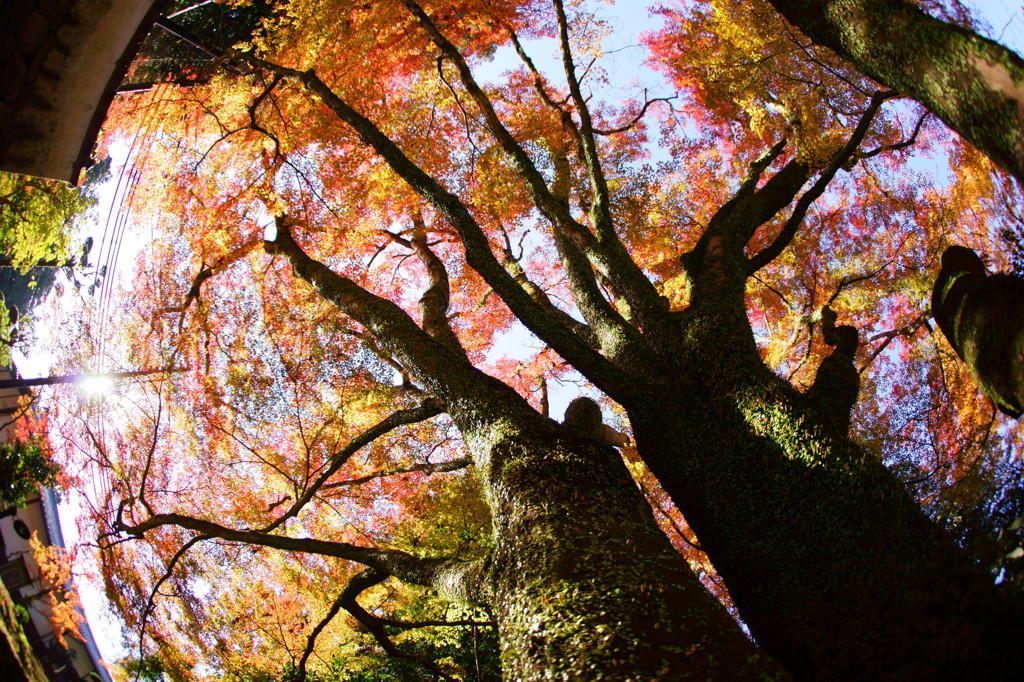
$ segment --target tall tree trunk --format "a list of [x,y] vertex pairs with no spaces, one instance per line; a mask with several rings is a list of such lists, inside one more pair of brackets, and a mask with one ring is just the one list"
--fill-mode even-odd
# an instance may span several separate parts
[[591,439],[548,427],[539,418],[529,432],[503,433],[496,428],[481,457],[491,463],[481,474],[493,512],[495,546],[487,562],[488,594],[499,628],[504,676],[508,679],[651,680],[784,678],[780,669],[762,657],[721,605],[700,584],[656,525],[649,507],[614,449]]
[[816,43],[827,47],[851,62],[866,75],[919,101],[952,128],[1020,181],[1024,179],[1024,61],[1014,52],[965,28],[935,19],[905,0],[768,0],[784,17]]
[[855,446],[815,404],[763,367],[745,321],[708,313],[706,307],[685,314],[681,337],[687,341],[678,366],[690,368],[691,379],[660,388],[648,403],[629,410],[640,453],[676,502],[727,585],[738,608],[758,642],[799,679],[931,680],[936,679],[1009,679],[1020,669],[1022,632],[1019,601],[1005,598],[988,577],[924,514],[891,473]]

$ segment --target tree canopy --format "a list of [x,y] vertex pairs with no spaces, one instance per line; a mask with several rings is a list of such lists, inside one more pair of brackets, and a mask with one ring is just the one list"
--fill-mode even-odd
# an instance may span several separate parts
[[91,501],[103,581],[130,634],[132,674],[142,679],[726,679],[1010,679],[1022,665],[1020,429],[979,393],[955,352],[930,323],[931,288],[946,246],[966,244],[1005,270],[1013,253],[1003,235],[1020,234],[1021,189],[981,151],[949,130],[932,104],[785,21],[781,1],[665,2],[641,48],[670,85],[651,93],[608,71],[621,43],[599,3],[555,0],[363,3],[346,0],[283,1],[230,59],[248,66],[189,86],[166,84],[120,98],[106,123],[107,140],[130,139],[139,178],[130,209],[152,232],[116,312],[94,310],[63,327],[66,370],[102,355],[138,367],[185,367],[125,385],[105,400],[58,393],[49,421],[64,458],[103,480]]

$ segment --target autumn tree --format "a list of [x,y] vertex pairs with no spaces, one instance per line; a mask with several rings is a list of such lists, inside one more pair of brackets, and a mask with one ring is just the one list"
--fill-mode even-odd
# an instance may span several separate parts
[[35,439],[17,440],[7,443],[0,443],[0,503],[6,508],[12,506],[23,506],[27,499],[38,493],[39,485],[47,486],[55,484],[59,468],[53,461],[47,446]]
[[[98,201],[97,187],[109,177],[110,159],[105,159],[88,169],[81,187],[70,187],[64,182],[0,171],[0,365],[9,365],[11,348],[17,344],[23,347],[32,337],[32,319],[30,312],[56,283],[56,270],[61,267],[68,271],[87,265],[92,240],[87,238],[77,254],[72,246],[82,218]],[[70,276],[70,280],[78,287],[77,278]]]
[[38,265],[60,266],[72,255],[72,240],[75,235],[75,220],[95,204],[98,199],[96,193],[99,184],[109,178],[109,158],[90,168],[80,189],[63,182],[0,171],[0,264],[6,267],[14,267],[24,272]]
[[[55,438],[108,473],[110,493],[95,501],[108,592],[141,636],[138,661],[183,678],[200,663],[221,671],[326,669],[334,659],[361,666],[374,651],[415,660],[431,675],[474,679],[466,665],[414,653],[417,627],[497,628],[503,674],[509,679],[743,679],[750,677],[837,679],[1010,678],[1022,664],[1021,596],[996,580],[936,508],[968,500],[957,484],[1018,445],[927,325],[931,271],[951,238],[993,251],[992,225],[1007,217],[988,161],[920,107],[809,44],[765,2],[672,3],[659,10],[665,26],[645,39],[653,58],[679,92],[672,98],[603,100],[602,42],[609,25],[584,2],[287,2],[241,58],[253,71],[185,89],[166,85],[120,102],[107,127],[146,136],[135,165],[147,175],[132,210],[161,220],[125,300],[122,348],[137,366],[187,366],[187,373],[144,381],[114,403],[64,402]],[[549,416],[548,386],[575,381],[605,403],[604,413],[560,423]],[[537,346],[513,356],[502,341],[526,328]],[[497,51],[519,64],[499,78],[482,76]],[[633,442],[610,445],[601,424],[614,418]],[[561,73],[543,72],[532,53],[554,48]],[[948,159],[948,171],[922,171],[924,156]],[[412,618],[400,614],[419,593],[426,605]],[[722,603],[728,603],[753,635],[749,640]]]

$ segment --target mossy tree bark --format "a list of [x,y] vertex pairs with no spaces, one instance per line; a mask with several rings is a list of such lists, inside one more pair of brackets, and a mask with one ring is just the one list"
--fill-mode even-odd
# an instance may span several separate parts
[[953,246],[944,251],[942,265],[933,289],[932,310],[936,322],[957,354],[965,363],[979,388],[1006,414],[1018,419],[1024,411],[1024,280],[1013,275],[987,273],[984,263],[974,251],[961,246]]
[[759,643],[800,679],[930,680],[944,676],[967,679],[983,670],[990,679],[1006,679],[1020,664],[1020,603],[1002,601],[999,589],[925,516],[885,467],[865,457],[812,402],[754,364],[737,359],[708,363],[700,347],[721,349],[727,333],[721,319],[694,314],[691,325],[715,325],[689,333],[705,337],[684,356],[702,363],[698,378],[686,388],[665,388],[651,404],[629,410],[639,451],[680,508],[727,585],[735,603]]
[[965,28],[936,19],[905,0],[768,0],[784,17],[817,44],[827,47],[854,64],[860,71],[881,83],[917,100],[938,116],[951,128],[980,149],[1002,168],[1024,183],[1024,61],[1014,52]]
[[736,604],[757,640],[799,679],[927,680],[939,677],[1009,679],[1019,667],[1024,631],[1020,623],[1021,604],[1002,592],[917,506],[894,476],[850,441],[846,432],[852,400],[823,401],[797,391],[763,365],[744,308],[744,282],[762,258],[744,256],[744,246],[765,215],[793,196],[795,182],[776,181],[789,171],[783,170],[759,190],[744,189],[718,212],[695,249],[683,258],[692,279],[691,307],[675,315],[677,334],[656,340],[666,370],[650,382],[646,399],[626,404],[640,453],[684,514],[725,581]]

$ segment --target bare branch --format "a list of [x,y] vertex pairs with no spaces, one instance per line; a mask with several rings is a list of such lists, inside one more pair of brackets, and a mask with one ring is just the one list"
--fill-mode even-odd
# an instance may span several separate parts
[[427,333],[454,352],[466,356],[465,350],[450,325],[447,315],[450,299],[450,289],[448,273],[444,264],[431,249],[427,241],[427,230],[422,217],[417,210],[413,218],[414,229],[411,246],[426,269],[429,277],[429,286],[421,296],[419,304],[422,320],[422,326]]
[[[619,133],[625,132],[633,128],[645,115],[650,106],[655,103],[663,102],[667,103],[677,98],[677,96],[665,97],[646,99],[639,113],[629,122],[612,129],[593,129],[594,134],[604,136],[608,136]],[[645,99],[646,97],[646,89],[645,91]]]
[[481,590],[485,588],[479,578],[480,564],[475,561],[465,561],[443,558],[421,558],[398,550],[371,548],[340,542],[327,541],[310,538],[295,538],[248,529],[233,529],[213,522],[175,513],[155,514],[141,523],[129,526],[119,520],[115,523],[118,531],[140,538],[150,531],[166,525],[178,526],[208,537],[250,545],[263,546],[288,551],[330,556],[359,563],[409,583],[434,588],[449,598],[479,604],[486,602]]
[[337,471],[359,450],[380,437],[400,426],[421,422],[443,412],[440,402],[434,399],[427,399],[417,407],[408,409],[398,410],[349,441],[347,445],[332,456],[330,465],[304,492],[285,513],[269,525],[263,528],[261,532],[269,532],[279,527],[287,520],[295,516],[316,494]]
[[368,569],[353,577],[339,597],[338,602],[357,620],[369,631],[389,656],[411,660],[427,668],[440,677],[446,680],[454,680],[433,662],[420,656],[403,652],[391,641],[386,632],[383,622],[370,614],[358,604],[357,597],[363,591],[381,582],[387,578],[388,574],[372,569]]
[[471,457],[462,457],[456,459],[434,463],[420,463],[407,467],[386,469],[357,478],[325,484],[321,488],[321,490],[328,490],[359,485],[379,478],[416,473],[425,473],[429,475],[435,473],[445,473],[463,469],[473,464]]
[[789,218],[776,238],[770,245],[749,260],[748,273],[752,274],[777,258],[793,239],[808,210],[813,203],[824,191],[838,172],[853,155],[869,129],[874,117],[883,103],[897,94],[892,91],[881,91],[874,94],[869,105],[862,116],[857,127],[845,146],[835,155],[829,164],[821,173],[814,185],[801,196]]
[[858,374],[863,374],[873,362],[896,338],[903,337],[910,338],[923,326],[931,329],[927,321],[932,317],[932,311],[929,309],[924,311],[918,316],[903,326],[884,332],[872,336],[868,341],[873,342],[880,339],[884,339],[883,343],[878,346],[872,353],[868,360],[864,363],[858,371]]
[[184,302],[180,309],[173,310],[184,314],[193,302],[200,299],[202,285],[210,278],[222,272],[227,268],[252,253],[263,244],[260,239],[252,239],[233,249],[213,265],[209,266],[203,265],[195,277]]
[[315,648],[316,639],[320,634],[334,618],[341,609],[346,598],[346,593],[343,591],[334,601],[326,614],[314,628],[307,639],[303,653],[298,662],[294,682],[305,682],[307,674],[306,667],[309,658],[312,654]]
[[170,578],[177,563],[189,550],[197,544],[212,537],[205,535],[197,535],[184,544],[172,557],[168,563],[164,573],[157,581],[150,592],[140,620],[139,635],[139,651],[140,659],[145,657],[144,645],[147,620],[155,605],[155,599],[160,587]]
[[473,138],[470,123],[471,118],[469,112],[467,112],[455,90],[445,77],[443,67],[443,58],[438,57],[436,65],[439,78],[449,91],[453,98],[463,117],[463,123],[466,134],[466,139],[470,146],[472,151],[472,158],[475,158],[479,151]]
[[840,282],[835,291],[825,304],[826,307],[831,305],[838,297],[846,287],[866,281],[878,275],[892,264],[909,238],[908,234],[896,248],[892,256],[880,267],[870,272],[863,275],[851,277],[844,277]]
[[853,163],[862,159],[870,158],[883,153],[903,150],[915,144],[924,123],[931,114],[931,112],[925,112],[918,120],[916,125],[910,138],[901,142],[882,146],[866,152],[857,152],[847,163],[845,167],[848,171],[852,167]]
[[257,120],[257,112],[260,106],[270,95],[274,88],[282,82],[283,77],[277,74],[264,88],[262,92],[252,101],[248,108],[248,112],[250,120],[250,128],[263,134],[269,138],[274,142],[275,147],[274,151],[275,157],[281,157],[280,146],[280,141],[277,135],[271,132],[260,125]]

